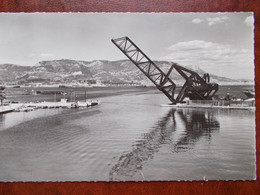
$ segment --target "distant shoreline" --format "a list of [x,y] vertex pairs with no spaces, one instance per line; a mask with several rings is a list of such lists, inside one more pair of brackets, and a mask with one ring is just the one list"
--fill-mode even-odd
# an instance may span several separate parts
[[[72,99],[76,101],[80,101],[88,99],[97,99],[103,97],[122,95],[125,94],[138,93],[142,92],[143,93],[147,93],[145,92],[156,90],[156,88],[154,87],[106,87],[84,88],[59,88],[37,87],[24,87],[26,88],[20,87],[22,88],[7,88],[6,91],[6,95],[7,99],[13,101],[26,102],[49,101],[59,101],[61,98],[65,98],[69,100]],[[51,93],[49,94],[35,94],[34,92],[39,91],[47,91]],[[57,92],[56,94],[54,93]]]
[[[62,88],[36,87],[6,88],[6,95],[7,99],[13,101],[26,102],[49,101],[58,101],[62,98],[66,98],[70,101],[72,99],[76,101],[80,101],[88,99],[96,99],[104,97],[115,96],[126,94],[141,93],[163,93],[154,87],[148,87],[126,86],[120,86],[114,87],[104,87],[82,88],[74,88],[70,87]],[[232,94],[237,97],[242,98],[244,97],[243,91],[248,90],[254,90],[254,85],[220,85],[219,91],[216,93],[221,96],[225,96],[228,93]],[[35,91],[45,91],[50,93],[48,94],[36,94]],[[238,88],[239,94],[237,91],[234,95],[232,88]],[[177,87],[176,94],[180,89],[180,87]],[[62,95],[61,93],[65,93],[67,95]]]

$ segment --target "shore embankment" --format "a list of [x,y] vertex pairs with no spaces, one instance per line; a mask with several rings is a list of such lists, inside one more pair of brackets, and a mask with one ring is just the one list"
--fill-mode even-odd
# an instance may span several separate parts
[[[50,88],[46,88],[39,87],[35,88],[31,87],[21,88],[10,88],[6,90],[6,99],[17,102],[21,102],[25,103],[32,102],[44,102],[42,101],[54,102],[59,101],[64,98],[71,102],[73,102],[91,99],[97,99],[103,97],[114,96],[126,94],[139,93],[145,93],[153,90],[157,92],[154,87],[131,87],[126,86],[122,87],[104,87],[82,88],[60,88],[56,87]],[[49,93],[37,93],[37,91],[47,92]]]

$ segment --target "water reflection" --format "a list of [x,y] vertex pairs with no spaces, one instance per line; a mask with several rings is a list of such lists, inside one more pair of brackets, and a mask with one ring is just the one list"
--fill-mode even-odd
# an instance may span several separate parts
[[183,123],[184,123],[185,127],[185,132],[184,132],[182,137],[178,139],[178,141],[174,143],[171,143],[171,147],[174,152],[186,151],[184,150],[189,149],[195,144],[195,143],[199,141],[200,138],[204,137],[208,138],[209,143],[211,139],[211,133],[216,130],[219,130],[220,126],[219,122],[217,120],[214,115],[216,114],[212,111],[198,111],[186,109],[182,109],[177,111],[177,113]]
[[219,130],[220,124],[214,116],[214,112],[210,111],[199,111],[186,109],[182,109],[178,110],[172,109],[152,127],[150,132],[143,135],[142,139],[136,142],[134,146],[132,151],[122,155],[117,162],[110,171],[109,176],[110,181],[117,180],[121,180],[126,177],[130,178],[134,176],[138,172],[142,175],[141,171],[145,162],[154,157],[155,153],[157,153],[162,145],[166,144],[170,146],[172,152],[174,153],[186,150],[192,148],[197,141],[202,137],[207,136],[208,140],[210,141],[212,131]]
[[2,125],[3,127],[5,124],[5,114],[0,114],[0,129]]
[[13,127],[22,123],[28,121],[39,118],[40,117],[44,117],[58,114],[62,112],[62,109],[38,109],[40,110],[36,110],[29,112],[13,112],[4,114],[0,114],[0,131],[7,130],[8,128]]

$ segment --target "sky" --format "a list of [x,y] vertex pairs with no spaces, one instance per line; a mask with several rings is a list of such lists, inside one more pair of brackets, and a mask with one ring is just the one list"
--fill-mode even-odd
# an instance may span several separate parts
[[0,13],[0,64],[7,63],[28,66],[36,65],[39,61],[65,59],[82,60],[88,61],[97,60],[116,60],[127,59],[112,43],[110,39],[128,36],[151,60],[163,60],[176,62],[182,66],[196,66],[210,73],[236,79],[254,79],[254,18],[252,12],[239,12],[237,13]]

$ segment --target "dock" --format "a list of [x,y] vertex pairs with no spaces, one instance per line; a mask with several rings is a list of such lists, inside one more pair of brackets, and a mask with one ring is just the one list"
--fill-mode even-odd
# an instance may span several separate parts
[[227,109],[246,110],[255,110],[255,101],[235,101],[217,100],[189,100],[185,102],[187,103],[169,104],[161,104],[161,107],[183,108],[196,108],[215,109]]
[[75,108],[86,107],[84,108],[95,106],[101,103],[100,102],[99,100],[88,100],[83,102],[77,101],[79,102],[67,102],[67,100],[65,99],[61,99],[61,101],[57,102],[48,102],[45,101],[43,102],[18,103],[11,103],[8,105],[4,106],[0,106],[0,114],[2,114],[15,111],[18,112],[27,112],[32,111],[36,109],[46,109],[63,108],[72,109],[70,108]]
[[14,108],[13,108],[9,106],[0,106],[0,114],[2,114],[14,111]]
[[21,104],[11,104],[7,105],[4,105],[0,106],[0,114],[2,114],[12,112],[21,107]]

